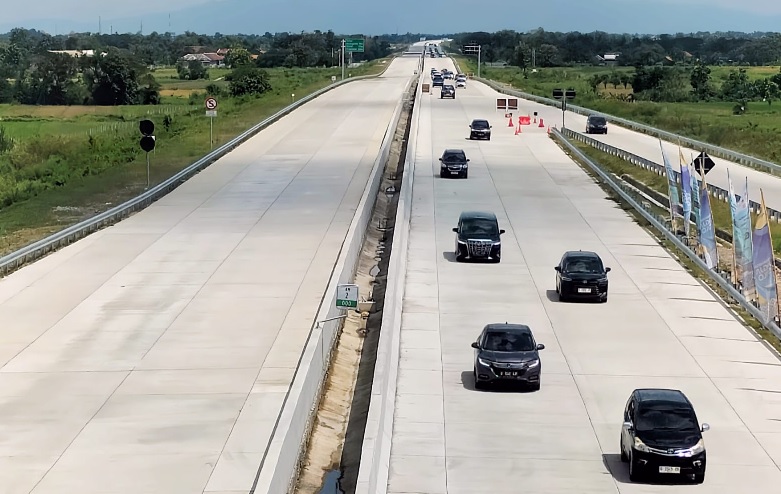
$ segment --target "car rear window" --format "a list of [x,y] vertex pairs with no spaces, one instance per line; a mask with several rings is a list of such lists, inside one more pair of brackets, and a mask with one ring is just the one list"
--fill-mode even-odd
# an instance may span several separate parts
[[484,120],[477,120],[473,121],[472,126],[475,129],[486,129],[490,126],[488,126],[488,122]]
[[485,235],[488,236],[495,236],[499,234],[497,222],[484,218],[466,218],[462,220],[462,234],[469,236]]
[[455,161],[461,162],[466,160],[466,157],[464,153],[459,153],[456,152],[452,153],[445,153],[443,157],[443,161],[448,162],[457,162]]
[[699,429],[697,425],[695,414],[691,409],[683,407],[655,407],[641,408],[636,415],[635,429],[639,431],[694,431]]
[[603,117],[589,117],[590,124],[591,123],[595,125],[606,125],[606,119]]

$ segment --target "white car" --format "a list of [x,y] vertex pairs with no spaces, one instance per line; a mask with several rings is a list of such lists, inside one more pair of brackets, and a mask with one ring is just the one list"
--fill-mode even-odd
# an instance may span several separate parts
[[457,80],[456,83],[456,87],[459,88],[466,88],[466,80]]

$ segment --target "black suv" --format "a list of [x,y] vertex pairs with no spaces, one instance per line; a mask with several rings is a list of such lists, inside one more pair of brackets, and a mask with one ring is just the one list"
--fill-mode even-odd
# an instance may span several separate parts
[[595,299],[601,302],[607,302],[608,296],[608,281],[607,274],[612,269],[604,267],[601,259],[598,254],[588,251],[567,251],[561,258],[559,265],[555,266],[556,276],[556,291],[561,302],[577,298]]
[[483,389],[485,385],[501,382],[511,382],[524,384],[535,390],[539,390],[541,383],[541,364],[538,351],[545,348],[543,344],[536,343],[530,328],[525,325],[504,323],[486,325],[477,340],[470,345],[474,348],[474,367],[473,372],[476,389]]
[[487,120],[481,119],[474,119],[470,125],[470,140],[475,139],[482,139],[491,140],[491,129],[492,127]]
[[590,115],[587,120],[586,127],[586,134],[607,134],[608,131],[606,118],[601,116],[595,115]]
[[443,153],[439,160],[441,164],[440,175],[441,179],[447,176],[458,176],[464,178],[468,178],[468,162],[470,161],[466,156],[464,151],[460,149],[446,149]]
[[442,76],[438,75],[434,75],[432,79],[432,86],[435,87],[440,86],[441,88],[444,84],[444,80]]
[[501,242],[500,237],[506,230],[499,229],[498,221],[494,213],[486,212],[467,211],[461,213],[457,226],[452,229],[456,234],[455,253],[456,261],[461,262],[465,260],[488,260],[498,263],[501,258]]
[[706,469],[706,454],[702,433],[710,429],[708,424],[699,425],[693,406],[686,396],[679,390],[665,389],[635,389],[626,403],[620,441],[621,460],[629,463],[629,473],[631,482],[641,480],[644,476],[653,474],[666,475],[691,475],[696,483],[703,483]]
[[441,99],[447,97],[454,99],[456,98],[456,91],[454,86],[450,84],[446,84],[448,85],[443,85],[441,91]]

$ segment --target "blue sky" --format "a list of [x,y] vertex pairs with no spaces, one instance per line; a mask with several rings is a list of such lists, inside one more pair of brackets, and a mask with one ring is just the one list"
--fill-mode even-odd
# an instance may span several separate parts
[[143,33],[187,30],[203,33],[255,33],[331,29],[336,32],[373,34],[415,32],[440,33],[508,29],[525,31],[539,27],[552,31],[601,31],[624,33],[664,33],[710,31],[776,31],[781,29],[781,0],[755,0],[740,3],[736,0],[495,0],[483,3],[472,0],[330,0],[132,0],[128,1],[102,0],[31,0],[22,3],[9,1],[0,17],[0,32],[19,26],[60,34],[72,31],[97,31],[100,17],[103,31],[136,32],[143,26]]

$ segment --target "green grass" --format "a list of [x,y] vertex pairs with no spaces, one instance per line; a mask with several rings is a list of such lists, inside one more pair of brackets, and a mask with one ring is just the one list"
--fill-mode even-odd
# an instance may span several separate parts
[[[0,192],[11,189],[21,198],[5,206],[0,201],[0,256],[138,195],[146,186],[146,156],[138,147],[138,120],[143,117],[151,118],[156,124],[157,148],[152,156],[151,181],[153,186],[167,179],[209,151],[209,125],[204,113],[202,93],[190,98],[171,98],[176,103],[152,107],[28,107],[17,105],[0,107],[1,125],[18,143],[10,153],[0,154]],[[330,84],[332,75],[337,75],[338,69],[269,69],[273,90],[257,98],[219,98],[219,115],[214,125],[216,148],[291,103],[291,92],[299,99]],[[387,66],[388,60],[379,60],[350,70],[353,76],[379,73]],[[63,176],[64,186],[50,186],[52,176]],[[24,176],[26,183],[9,184],[10,176]],[[162,123],[166,110],[172,122],[167,130]],[[93,131],[91,144],[88,131],[105,127],[104,131]]]
[[[616,90],[610,83],[606,89],[601,85],[598,94],[589,87],[588,80],[591,75],[602,72],[609,73],[614,69],[607,67],[545,68],[525,78],[518,67],[497,68],[485,67],[480,71],[482,77],[510,85],[518,90],[550,98],[553,88],[573,88],[578,92],[573,104],[656,127],[664,130],[775,162],[781,162],[781,145],[776,137],[781,130],[781,100],[770,104],[759,102],[749,103],[747,112],[743,115],[733,115],[732,110],[735,103],[722,101],[691,103],[657,103],[644,101],[629,103],[610,97],[610,94],[624,94],[628,92],[620,84]],[[748,77],[755,79],[769,76],[779,72],[779,67],[742,67],[747,69]],[[740,67],[712,67],[712,79],[716,84],[732,70],[736,70]],[[456,57],[463,70],[476,73],[476,64],[472,58]],[[615,69],[633,72],[631,68],[618,67]]]

